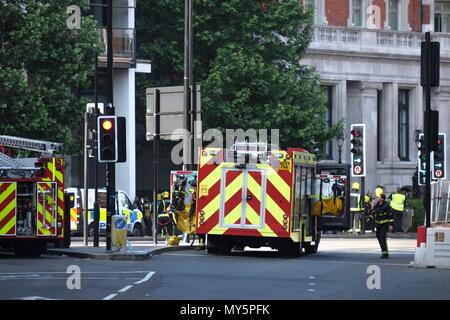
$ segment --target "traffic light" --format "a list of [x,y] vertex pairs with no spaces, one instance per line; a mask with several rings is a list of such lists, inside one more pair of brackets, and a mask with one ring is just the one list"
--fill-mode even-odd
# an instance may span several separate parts
[[351,129],[351,137],[352,135],[351,144],[351,158],[352,172],[352,176],[357,177],[365,177],[365,167],[366,163],[365,158],[365,124],[352,124]]
[[426,183],[426,161],[427,157],[425,151],[425,142],[424,135],[422,132],[419,136],[418,158],[418,184],[421,185],[425,185]]
[[446,179],[446,162],[445,133],[439,133],[437,140],[432,141],[433,147],[433,154],[431,158],[432,162],[431,166],[432,170],[432,179]]
[[98,162],[117,162],[118,158],[117,137],[117,118],[114,116],[99,116],[98,119]]

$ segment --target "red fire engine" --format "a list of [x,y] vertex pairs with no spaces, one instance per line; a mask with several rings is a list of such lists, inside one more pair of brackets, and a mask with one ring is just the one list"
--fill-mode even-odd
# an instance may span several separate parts
[[217,148],[204,148],[200,150],[198,170],[198,198],[196,212],[196,234],[207,235],[207,249],[209,253],[229,253],[233,248],[242,250],[246,246],[257,248],[267,246],[278,250],[282,255],[298,255],[302,253],[316,253],[320,240],[321,230],[348,230],[348,203],[346,194],[348,183],[342,179],[333,184],[333,188],[342,190],[339,194],[335,192],[335,201],[327,201],[325,206],[322,188],[330,182],[328,178],[322,184],[323,175],[316,175],[317,162],[314,155],[302,149],[268,150],[264,143],[236,143],[233,150]]
[[[61,246],[64,246],[64,159],[60,157],[55,157],[51,154],[60,150],[62,145],[57,143],[6,136],[0,136],[0,145],[2,149],[0,153],[0,248],[12,248],[17,254],[26,255],[38,255],[46,249],[47,243],[54,242]],[[14,149],[32,151],[40,154],[39,158],[12,158],[5,153],[7,149]]]

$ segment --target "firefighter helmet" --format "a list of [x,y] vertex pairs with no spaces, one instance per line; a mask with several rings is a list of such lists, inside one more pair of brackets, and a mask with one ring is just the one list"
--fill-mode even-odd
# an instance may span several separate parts
[[166,191],[162,193],[162,198],[166,199],[169,198],[169,192]]
[[376,197],[380,197],[382,193],[383,195],[384,193],[384,191],[382,187],[378,187],[375,189],[375,193]]
[[360,184],[357,182],[353,182],[352,186],[352,190],[353,189],[359,190],[360,188]]

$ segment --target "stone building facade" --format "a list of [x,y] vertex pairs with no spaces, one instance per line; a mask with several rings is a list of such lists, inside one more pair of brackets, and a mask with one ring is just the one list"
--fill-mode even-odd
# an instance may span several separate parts
[[[345,120],[345,138],[342,155],[343,161],[350,161],[350,127],[352,123],[364,123],[366,127],[367,172],[366,181],[366,191],[373,193],[377,184],[385,185],[388,194],[401,186],[412,185],[412,178],[417,166],[417,148],[414,139],[414,130],[423,130],[424,92],[420,84],[420,44],[424,38],[424,32],[431,31],[432,41],[439,41],[441,46],[440,87],[432,89],[432,108],[440,112],[439,131],[449,135],[450,105],[450,1],[426,0],[303,0],[304,5],[315,9],[315,24],[312,42],[302,62],[314,66],[319,74],[323,85],[328,94],[329,121],[334,124],[341,119]],[[335,140],[328,147],[329,159],[338,159],[338,148]]]

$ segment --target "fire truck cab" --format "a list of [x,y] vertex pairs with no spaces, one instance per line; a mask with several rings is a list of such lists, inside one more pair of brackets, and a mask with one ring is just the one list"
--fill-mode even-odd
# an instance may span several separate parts
[[[50,142],[6,136],[0,136],[0,144],[2,148],[0,152],[0,248],[12,248],[17,254],[26,255],[38,255],[46,249],[47,243],[54,242],[61,246],[64,246],[64,206],[65,202],[64,191],[64,158],[52,156],[53,152],[60,150],[62,145]],[[12,149],[26,150],[40,153],[39,158],[16,158],[10,157]]]

